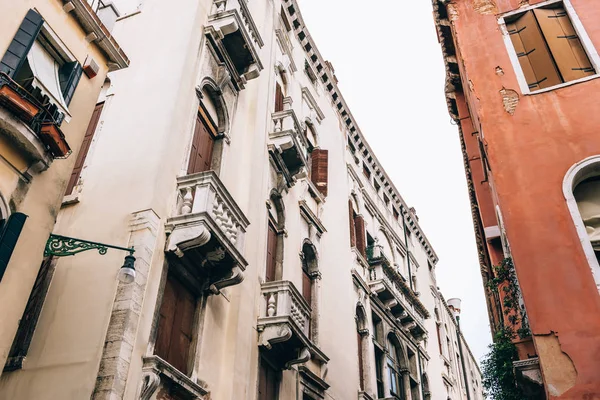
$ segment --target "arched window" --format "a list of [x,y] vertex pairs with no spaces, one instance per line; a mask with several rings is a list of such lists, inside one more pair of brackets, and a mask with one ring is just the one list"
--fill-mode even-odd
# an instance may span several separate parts
[[359,370],[359,379],[360,391],[365,391],[367,379],[368,381],[368,376],[366,376],[368,369],[365,364],[366,359],[365,355],[368,342],[368,331],[365,311],[361,304],[356,307],[356,313],[357,343],[357,354]]
[[399,362],[400,358],[398,354],[398,348],[391,337],[388,337],[387,344],[387,348],[388,352],[387,357],[388,377],[389,389],[391,395],[395,398],[403,398],[403,381],[400,372],[400,367]]
[[217,137],[218,120],[217,107],[210,93],[204,87],[201,92],[201,98],[196,117],[187,170],[188,174],[192,174],[207,171],[212,169],[212,163],[215,140]]
[[592,272],[596,285],[600,291],[600,223],[597,217],[600,213],[600,154],[581,161],[571,167],[564,178],[563,185],[563,192],[583,249]]
[[319,276],[317,254],[314,245],[308,240],[304,242],[302,249],[302,294],[309,306],[311,310],[310,335],[313,342],[317,340],[318,324],[318,313],[317,290],[315,282],[317,277]]

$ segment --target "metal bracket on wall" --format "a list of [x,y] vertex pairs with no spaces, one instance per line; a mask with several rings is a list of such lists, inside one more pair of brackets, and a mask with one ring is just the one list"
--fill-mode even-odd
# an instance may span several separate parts
[[129,248],[111,245],[68,237],[59,235],[51,234],[46,244],[44,252],[44,257],[54,256],[59,257],[72,256],[79,253],[90,250],[98,250],[100,255],[105,255],[109,248],[129,252],[131,257],[135,251],[133,247]]

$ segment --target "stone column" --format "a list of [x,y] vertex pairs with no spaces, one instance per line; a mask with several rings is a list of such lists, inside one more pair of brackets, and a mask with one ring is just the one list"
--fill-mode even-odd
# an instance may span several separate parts
[[[408,400],[412,400],[409,371],[408,369],[401,369],[400,371],[402,378],[404,389],[405,395],[405,399]],[[414,399],[417,400],[419,399]]]
[[156,243],[160,219],[153,210],[146,210],[133,213],[129,224],[130,238],[128,246],[134,247],[136,260],[135,264],[136,274],[135,282],[128,284],[119,282],[114,302],[94,391],[91,397],[92,400],[110,400],[123,398],[138,325],[151,262]]

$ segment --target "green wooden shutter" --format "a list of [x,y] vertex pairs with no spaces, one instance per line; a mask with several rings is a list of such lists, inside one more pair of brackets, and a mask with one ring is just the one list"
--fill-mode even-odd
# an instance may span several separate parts
[[66,104],[69,105],[73,97],[76,88],[79,82],[83,72],[82,66],[76,61],[72,61],[74,62],[67,63],[62,66],[59,71],[59,75],[60,87]]
[[0,63],[0,72],[4,72],[12,78],[25,62],[27,55],[38,35],[44,22],[43,18],[39,14],[33,10],[29,10],[22,23],[9,46]]
[[8,218],[0,235],[0,282],[7,267],[21,232],[27,216],[21,213],[14,213]]

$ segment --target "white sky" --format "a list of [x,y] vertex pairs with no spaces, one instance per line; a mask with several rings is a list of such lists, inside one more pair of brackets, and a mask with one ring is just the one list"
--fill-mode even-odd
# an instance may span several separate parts
[[301,12],[321,54],[333,64],[343,94],[364,135],[408,204],[416,208],[420,224],[440,259],[436,271],[439,285],[446,299],[459,296],[462,300],[461,327],[473,353],[478,360],[487,352],[487,346],[491,341],[487,312],[479,266],[457,127],[451,124],[445,101],[444,90],[445,73],[441,50],[434,27],[431,0],[384,0],[367,2],[356,0],[298,0]]

